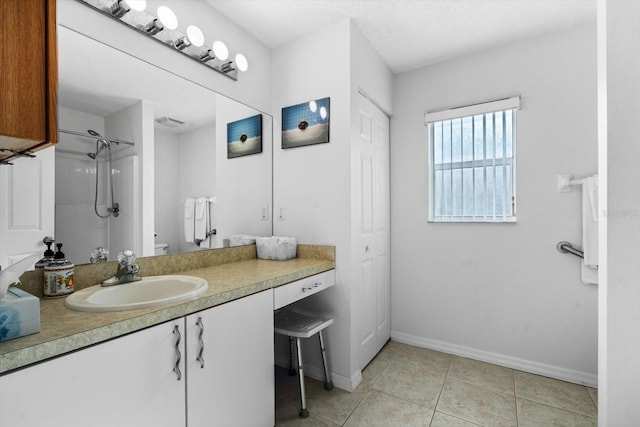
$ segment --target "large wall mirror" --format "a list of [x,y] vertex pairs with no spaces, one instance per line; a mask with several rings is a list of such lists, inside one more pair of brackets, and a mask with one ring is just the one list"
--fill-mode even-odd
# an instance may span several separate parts
[[[140,256],[181,252],[221,247],[225,238],[235,234],[271,235],[272,231],[271,213],[272,193],[272,117],[63,26],[59,26],[59,117],[60,139],[55,149],[55,240],[63,243],[67,258],[78,264],[89,262],[93,249],[100,247],[108,249],[110,261],[122,250],[132,248]],[[256,130],[256,120],[249,120],[240,143],[232,134],[238,130],[234,123],[260,115],[260,132]],[[262,150],[246,149],[247,155],[237,155],[239,143],[240,154],[244,154],[242,145],[255,147],[257,134],[261,133]]]

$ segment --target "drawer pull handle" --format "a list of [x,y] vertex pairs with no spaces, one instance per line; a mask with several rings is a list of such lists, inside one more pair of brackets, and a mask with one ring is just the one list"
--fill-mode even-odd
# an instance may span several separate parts
[[307,286],[302,287],[302,289],[301,289],[303,293],[309,291],[313,290],[315,288],[322,286],[322,282],[316,282]]
[[181,340],[181,336],[178,325],[175,325],[173,330],[173,334],[176,335],[177,333],[177,338],[175,344],[176,361],[174,367],[173,366],[173,371],[177,376],[177,380],[180,381],[181,379],[181,371],[179,366],[181,361],[181,353],[179,347]]
[[204,344],[203,339],[204,327],[201,316],[200,318],[199,316],[196,324],[199,328],[199,336],[198,334],[199,346],[198,355],[196,359],[199,363],[200,361],[201,368],[204,368],[204,357],[203,359]]

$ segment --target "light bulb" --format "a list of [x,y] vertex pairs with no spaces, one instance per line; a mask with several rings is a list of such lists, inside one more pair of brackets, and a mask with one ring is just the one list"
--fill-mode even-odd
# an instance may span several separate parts
[[314,101],[310,101],[309,103],[309,107],[310,111],[315,112],[316,112],[317,108],[317,103]]
[[229,54],[227,46],[222,42],[220,41],[215,41],[213,45],[213,49],[215,56],[219,59],[223,61],[227,59]]
[[146,7],[146,0],[127,0],[127,2],[131,8],[132,9],[136,11],[144,11]]
[[165,6],[160,6],[157,11],[158,18],[164,26],[172,30],[176,29],[178,25],[178,21],[176,16],[174,12],[169,8]]
[[188,25],[186,32],[187,32],[187,36],[189,40],[194,46],[199,47],[203,46],[204,44],[204,35],[200,29],[196,26],[194,25],[190,25],[189,27]]
[[248,62],[246,58],[243,54],[237,54],[235,58],[235,61],[238,68],[241,72],[246,72],[248,68]]

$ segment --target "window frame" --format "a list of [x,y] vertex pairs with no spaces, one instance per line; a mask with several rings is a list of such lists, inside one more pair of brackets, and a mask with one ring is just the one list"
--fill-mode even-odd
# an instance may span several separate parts
[[[487,223],[500,224],[517,222],[516,209],[517,209],[516,184],[517,111],[520,107],[520,96],[477,104],[446,110],[425,113],[425,125],[427,129],[428,173],[428,222],[437,223]],[[458,169],[462,171],[469,168],[473,170],[475,165],[482,161],[483,168],[485,160],[476,160],[456,162],[452,162],[444,167],[435,167],[434,128],[436,122],[469,118],[474,121],[474,116],[503,111],[512,114],[511,131],[511,137],[512,145],[511,150],[512,156],[510,162],[504,161],[500,165],[511,165],[511,199],[512,208],[511,215],[497,215],[467,216],[463,215],[459,216],[437,216],[435,212],[435,176],[437,170],[445,170]]]

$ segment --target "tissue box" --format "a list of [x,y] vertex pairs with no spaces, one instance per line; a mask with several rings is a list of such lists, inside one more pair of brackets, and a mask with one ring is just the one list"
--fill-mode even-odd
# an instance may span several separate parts
[[277,260],[288,260],[296,257],[297,247],[297,242],[295,238],[287,237],[278,237],[275,236],[271,237],[256,237],[257,255],[258,259]]
[[0,303],[0,342],[31,334],[40,332],[40,299],[18,288],[9,288],[5,297]]

